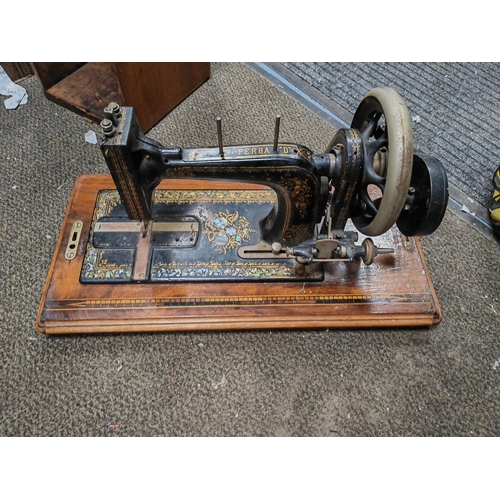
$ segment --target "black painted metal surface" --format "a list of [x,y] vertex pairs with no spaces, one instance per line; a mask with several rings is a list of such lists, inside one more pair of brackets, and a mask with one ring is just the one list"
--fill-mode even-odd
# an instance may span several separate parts
[[[306,281],[323,279],[322,264],[314,264],[306,267],[304,275],[295,276],[295,257],[277,259],[257,258],[242,259],[238,255],[238,247],[257,244],[260,240],[259,223],[272,210],[277,196],[270,190],[156,190],[152,207],[153,224],[145,276],[139,281],[143,282],[212,281]],[[80,278],[82,283],[129,283],[134,281],[134,271],[140,237],[140,221],[131,221],[128,217],[117,190],[104,190],[99,192],[96,202],[91,230]],[[181,229],[162,229],[162,225],[177,224]],[[127,228],[116,227],[125,224]]]

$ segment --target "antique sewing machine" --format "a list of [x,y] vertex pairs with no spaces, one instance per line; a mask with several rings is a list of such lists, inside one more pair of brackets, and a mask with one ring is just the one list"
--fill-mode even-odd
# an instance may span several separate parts
[[[93,193],[80,215],[78,199],[85,198],[75,189],[44,295],[37,324],[41,332],[62,333],[93,331],[155,331],[195,329],[213,329],[338,326],[366,326],[372,317],[373,325],[434,324],[440,320],[439,306],[416,237],[430,234],[440,226],[447,205],[448,188],[445,170],[436,158],[414,152],[411,122],[405,103],[398,93],[387,87],[371,90],[360,103],[349,129],[339,129],[324,152],[315,154],[305,146],[279,141],[280,116],[276,120],[273,143],[224,146],[221,120],[217,118],[217,147],[185,149],[162,145],[143,134],[138,125],[132,108],[110,103],[100,124],[105,138],[100,145],[112,179],[83,179],[82,191]],[[56,292],[59,267],[67,280],[70,267],[73,294]],[[413,295],[407,290],[423,271],[424,283],[415,282]],[[392,310],[378,309],[376,304],[392,303]],[[383,283],[384,279],[392,282],[393,294]],[[346,304],[357,304],[357,308],[344,311]],[[361,270],[360,265],[373,267],[373,271]],[[359,232],[366,236],[359,243]],[[309,294],[301,295],[309,285]],[[407,313],[400,307],[406,303]]]

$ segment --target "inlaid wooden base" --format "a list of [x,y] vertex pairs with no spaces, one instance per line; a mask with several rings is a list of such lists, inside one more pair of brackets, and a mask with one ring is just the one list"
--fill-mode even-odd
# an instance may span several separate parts
[[[234,282],[104,283],[81,284],[80,275],[98,191],[115,188],[110,175],[86,175],[77,177],[70,199],[40,304],[36,326],[40,332],[50,334],[89,333],[208,331],[263,329],[344,328],[427,326],[439,323],[442,317],[439,305],[418,240],[404,237],[396,228],[373,240],[377,246],[394,248],[394,253],[377,256],[373,265],[367,266],[360,261],[329,263],[324,266],[325,280],[318,282]],[[210,181],[168,180],[161,183],[158,189],[180,190],[233,189],[268,189],[254,185]],[[75,258],[68,260],[66,255],[74,221],[83,221],[83,227]]]

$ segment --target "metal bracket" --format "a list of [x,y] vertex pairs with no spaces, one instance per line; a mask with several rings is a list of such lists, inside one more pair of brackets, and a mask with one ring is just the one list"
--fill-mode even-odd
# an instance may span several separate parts
[[68,243],[66,248],[65,257],[68,260],[73,260],[76,256],[78,245],[80,240],[81,234],[83,227],[83,221],[75,221],[72,226]]

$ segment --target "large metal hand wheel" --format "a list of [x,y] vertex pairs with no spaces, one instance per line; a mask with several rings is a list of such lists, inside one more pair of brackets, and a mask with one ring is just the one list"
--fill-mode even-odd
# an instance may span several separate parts
[[413,156],[413,138],[410,117],[405,102],[395,90],[387,87],[379,87],[369,92],[361,102],[354,116],[351,127],[359,130],[362,137],[364,150],[364,168],[358,192],[357,208],[352,218],[354,224],[359,231],[369,236],[378,236],[389,230],[398,218],[404,206],[411,180]]

